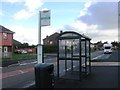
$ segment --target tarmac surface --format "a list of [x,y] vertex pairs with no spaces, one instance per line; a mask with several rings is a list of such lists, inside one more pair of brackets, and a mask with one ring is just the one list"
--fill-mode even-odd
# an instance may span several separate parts
[[118,88],[118,80],[120,80],[120,78],[118,78],[118,69],[119,71],[118,67],[113,67],[115,66],[111,67],[106,66],[108,67],[104,67],[98,66],[100,67],[92,67],[92,71],[91,74],[90,74],[84,78],[83,77],[82,81],[74,80],[61,79],[56,81],[55,88]]
[[[118,77],[120,74],[120,67],[114,66],[94,66],[93,65],[91,74],[89,74],[80,81],[79,80],[69,79],[62,79],[64,78],[55,79],[55,84],[53,88],[111,88],[118,89],[119,87],[120,78]],[[28,87],[29,88],[36,88],[35,85],[30,85],[32,86]],[[75,75],[74,77],[76,77]]]

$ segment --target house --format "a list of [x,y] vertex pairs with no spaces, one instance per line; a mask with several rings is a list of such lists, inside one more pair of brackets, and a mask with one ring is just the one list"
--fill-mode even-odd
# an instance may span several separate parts
[[11,56],[13,52],[13,36],[14,32],[8,29],[3,26],[0,25],[0,57],[2,57],[2,55],[5,56]]
[[55,33],[49,36],[45,36],[47,37],[43,39],[43,45],[57,45],[57,38],[59,34],[60,33],[55,32]]

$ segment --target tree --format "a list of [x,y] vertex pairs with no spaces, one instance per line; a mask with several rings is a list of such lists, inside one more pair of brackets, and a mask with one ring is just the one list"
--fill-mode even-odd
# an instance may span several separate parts
[[114,41],[115,42],[111,42],[112,46],[115,48],[120,49],[120,42]]
[[19,44],[18,48],[25,48],[29,47],[29,44],[28,43],[24,43],[20,45]]
[[113,47],[117,46],[118,48],[118,42],[116,41],[110,43],[114,46]]
[[99,41],[95,44],[97,44],[97,48],[100,50],[103,46],[103,45],[102,41]]
[[26,48],[30,45],[28,43],[24,43],[21,45],[25,48]]

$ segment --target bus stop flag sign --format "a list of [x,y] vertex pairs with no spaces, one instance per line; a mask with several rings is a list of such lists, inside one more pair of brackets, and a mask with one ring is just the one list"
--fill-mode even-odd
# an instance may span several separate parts
[[41,20],[40,25],[43,26],[49,26],[50,24],[50,10],[42,10],[44,11],[40,11],[40,22]]
[[37,50],[38,54],[37,52],[37,57],[38,63],[43,63],[44,62],[43,58],[43,54],[41,42],[41,27],[44,26],[49,26],[50,24],[50,10],[44,10],[39,12],[40,14],[38,15],[40,15],[39,19],[40,17],[39,21],[39,25],[38,36],[38,43]]

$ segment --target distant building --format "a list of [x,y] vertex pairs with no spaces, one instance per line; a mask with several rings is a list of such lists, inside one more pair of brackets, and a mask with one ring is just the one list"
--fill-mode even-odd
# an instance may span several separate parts
[[57,32],[49,36],[45,36],[47,37],[43,39],[43,44],[46,45],[57,45],[57,38],[59,34],[59,32],[58,34]]
[[0,25],[0,57],[2,57],[2,55],[5,56],[11,56],[13,52],[13,36],[14,32],[8,29],[3,26]]

